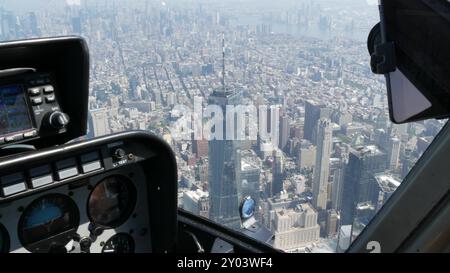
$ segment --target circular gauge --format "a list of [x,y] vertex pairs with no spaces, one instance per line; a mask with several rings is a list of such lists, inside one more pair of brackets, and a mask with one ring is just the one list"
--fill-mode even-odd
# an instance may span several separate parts
[[32,252],[49,252],[58,249],[64,249],[64,246],[72,239],[76,232],[79,222],[79,212],[77,206],[73,200],[67,196],[62,194],[47,194],[33,201],[23,212],[19,220],[18,231],[19,238],[23,246],[28,250]]
[[5,227],[1,224],[0,225],[0,253],[7,253],[9,250],[9,238],[8,233]]
[[113,236],[107,241],[102,249],[102,253],[134,253],[134,251],[135,245],[134,240],[129,234],[125,233],[118,233]]
[[97,225],[107,228],[114,228],[119,226],[125,222],[130,216],[135,206],[136,200],[136,190],[131,181],[123,176],[110,176],[98,183],[89,196],[88,205],[88,214],[92,222]]

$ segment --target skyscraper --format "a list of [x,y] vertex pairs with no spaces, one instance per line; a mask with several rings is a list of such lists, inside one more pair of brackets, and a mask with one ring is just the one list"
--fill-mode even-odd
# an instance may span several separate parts
[[187,191],[183,193],[183,197],[182,201],[183,209],[184,209],[202,217],[208,217],[209,215],[209,196],[208,192],[203,191],[199,189],[195,190],[197,191]]
[[317,103],[317,102],[309,100],[305,102],[305,111],[304,134],[304,138],[310,141],[314,144],[316,144],[315,139],[315,128],[320,118],[330,118],[330,114],[331,112],[329,108],[327,108],[325,104],[321,103]]
[[305,203],[298,196],[294,194],[290,194],[285,191],[279,193],[273,197],[268,198],[261,202],[261,206],[263,209],[262,221],[265,226],[270,230],[274,230],[274,224],[276,211],[280,211],[280,210],[293,208],[300,204]]
[[340,211],[342,202],[343,184],[345,171],[345,167],[347,162],[348,161],[347,156],[345,156],[339,160],[339,162],[336,167],[333,171],[333,180],[331,198],[331,209],[333,209],[337,211]]
[[332,236],[336,235],[338,226],[339,226],[339,216],[335,210],[333,209],[332,209],[327,212],[326,235],[328,236]]
[[273,151],[272,173],[273,174],[272,189],[271,194],[272,192],[272,196],[277,194],[284,190],[283,186],[284,162],[283,154],[280,149],[279,151],[278,149]]
[[257,206],[259,206],[260,186],[261,165],[261,161],[256,155],[249,150],[241,151],[241,155],[240,166],[237,171],[237,175],[239,195],[242,199],[247,196],[251,196],[256,202]]
[[317,210],[325,210],[327,206],[327,190],[329,175],[329,166],[332,142],[332,132],[330,120],[326,119],[320,119],[317,128],[317,148],[316,161],[313,176],[313,204]]
[[[233,140],[227,140],[226,123],[222,122],[223,139],[213,139],[209,141],[208,149],[209,167],[208,173],[209,177],[210,201],[210,219],[224,225],[233,228],[237,228],[240,226],[239,205],[237,178],[236,172],[240,164],[235,164],[240,160],[239,149],[240,148],[239,141]],[[226,105],[236,105],[239,101],[239,93],[228,90],[225,85],[225,48],[223,39],[222,87],[214,91],[209,98],[209,104],[218,106],[222,109],[223,117],[227,116]]]
[[345,170],[344,184],[342,200],[342,225],[351,225],[354,219],[357,205],[366,202],[371,201],[374,180],[373,179],[374,174],[382,172],[386,169],[386,154],[373,145],[368,145],[370,146],[359,147],[350,151],[348,163]]
[[372,218],[374,217],[376,211],[374,205],[369,201],[366,202],[358,203],[354,211],[354,218],[352,226],[352,238],[356,238],[369,223]]
[[372,203],[374,207],[376,212],[379,210],[395,191],[399,185],[400,186],[401,182],[390,174],[388,173],[382,173],[374,175],[374,189],[372,195]]
[[32,35],[36,36],[40,35],[40,31],[39,30],[37,17],[35,12],[31,12],[28,14],[28,18],[30,26],[30,30]]
[[110,129],[108,115],[108,110],[105,108],[98,108],[100,109],[96,109],[90,110],[89,121],[89,134],[87,134],[91,137],[95,137],[108,134],[110,133]]
[[72,20],[72,31],[77,34],[81,34],[82,32],[82,26],[81,19],[78,15],[78,17],[73,17]]
[[290,131],[289,120],[287,115],[284,115],[280,117],[280,128],[279,135],[280,133],[279,140],[279,148],[282,150],[284,150],[289,138]]
[[399,161],[400,153],[401,143],[399,139],[395,137],[394,137],[389,140],[388,154],[388,168],[391,168],[389,169],[394,170],[398,168],[399,166]]
[[[230,227],[239,227],[240,220],[238,208],[239,206],[236,170],[236,163],[239,157],[237,153],[239,148],[239,141],[222,139],[214,139],[209,141],[208,151],[209,165],[210,204],[210,219]],[[214,91],[209,98],[209,103],[219,105],[222,109],[225,117],[226,115],[226,105],[233,105],[237,103],[238,95],[232,92],[226,91]],[[223,126],[223,136],[226,136],[226,125],[224,121]]]
[[300,144],[300,146],[298,150],[298,156],[297,160],[298,168],[302,169],[305,168],[310,168],[314,166],[315,165],[316,157],[316,147],[306,140],[302,140]]
[[309,244],[317,242],[319,238],[320,228],[317,222],[318,214],[309,203],[303,203],[292,208],[286,209],[284,208],[275,212],[274,226],[273,229],[275,234],[274,247],[281,249],[288,252],[296,252],[300,248],[307,246]]

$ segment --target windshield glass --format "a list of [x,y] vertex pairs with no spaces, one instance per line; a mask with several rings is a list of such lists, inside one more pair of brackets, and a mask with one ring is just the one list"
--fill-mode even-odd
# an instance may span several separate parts
[[120,131],[138,129],[151,131],[169,142],[177,155],[179,178],[178,202],[179,207],[232,228],[243,230],[238,206],[248,195],[256,201],[254,216],[257,223],[268,231],[269,244],[288,252],[343,252],[394,192],[442,127],[445,121],[432,120],[395,126],[390,122],[384,77],[371,74],[366,43],[368,32],[379,20],[376,0],[190,0],[152,1],[148,0],[106,1],[57,0],[47,1],[8,0],[0,2],[0,40],[75,34],[86,38],[91,55],[89,114],[89,138]]

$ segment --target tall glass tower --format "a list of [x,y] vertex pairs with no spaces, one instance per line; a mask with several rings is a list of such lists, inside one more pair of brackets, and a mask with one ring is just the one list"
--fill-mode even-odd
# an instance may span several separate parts
[[[223,139],[214,139],[209,141],[209,168],[208,172],[209,178],[210,208],[210,219],[214,221],[232,228],[240,228],[239,204],[237,173],[240,164],[236,164],[240,159],[239,153],[240,141],[226,139],[227,134],[226,122],[222,122],[223,130]],[[210,96],[208,102],[209,104],[217,105],[221,107],[224,119],[227,116],[226,105],[238,105],[240,97],[239,93],[227,89],[225,85],[225,56],[224,39],[223,41],[222,88],[213,92]]]
[[345,169],[345,174],[342,200],[341,223],[344,225],[350,225],[354,222],[357,210],[358,204],[366,203],[371,201],[374,180],[373,178],[376,173],[380,173],[386,170],[386,165],[387,157],[385,153],[380,150],[376,145],[369,145],[367,146],[358,147],[350,151],[348,164]]

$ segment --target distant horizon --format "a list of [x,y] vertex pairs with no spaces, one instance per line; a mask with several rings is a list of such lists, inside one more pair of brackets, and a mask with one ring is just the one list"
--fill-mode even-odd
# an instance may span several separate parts
[[100,5],[121,5],[126,3],[129,4],[143,4],[147,1],[151,4],[155,4],[158,2],[164,3],[165,5],[180,4],[195,4],[200,3],[208,5],[213,5],[225,3],[256,3],[261,7],[263,6],[267,8],[272,7],[277,9],[280,8],[288,8],[306,3],[332,4],[345,5],[350,4],[359,6],[374,5],[378,5],[378,0],[279,0],[274,3],[274,1],[268,0],[107,0],[109,1],[101,0],[0,0],[0,7],[10,11],[23,13],[35,11],[42,11],[49,8],[63,8],[67,5],[82,6],[86,4],[91,5],[95,4]]

